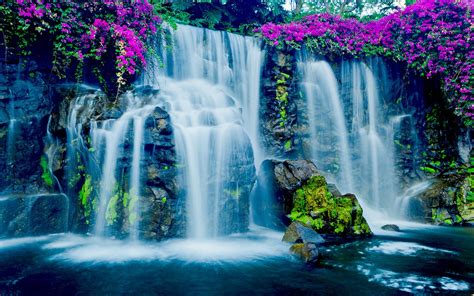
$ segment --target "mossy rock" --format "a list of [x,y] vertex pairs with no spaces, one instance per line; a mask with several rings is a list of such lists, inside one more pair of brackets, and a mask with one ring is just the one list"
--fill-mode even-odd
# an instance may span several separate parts
[[456,206],[459,213],[460,219],[456,219],[461,222],[454,221],[457,223],[470,223],[474,222],[474,175],[470,174],[463,180],[456,193]]
[[352,194],[348,194],[341,196],[334,196],[328,189],[328,184],[323,176],[314,176],[293,194],[293,208],[290,215],[291,220],[300,222],[311,227],[320,234],[334,234],[343,237],[364,237],[373,235],[363,215],[363,211],[356,197]]

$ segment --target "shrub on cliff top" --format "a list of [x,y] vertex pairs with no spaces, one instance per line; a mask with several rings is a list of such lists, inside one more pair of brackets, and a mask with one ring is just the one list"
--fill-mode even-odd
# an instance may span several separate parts
[[285,44],[298,49],[303,43],[309,48],[319,53],[358,57],[378,55],[382,55],[397,61],[404,61],[421,75],[430,78],[436,75],[442,79],[444,90],[456,113],[464,118],[467,125],[471,127],[474,123],[474,46],[471,38],[474,27],[472,12],[472,1],[462,0],[419,0],[415,4],[375,21],[363,23],[353,19],[344,19],[338,16],[327,14],[319,14],[308,16],[299,21],[286,24],[266,24],[259,30],[265,39],[274,46],[281,46]]
[[159,17],[154,14],[153,7],[147,0],[63,1],[41,0],[15,0],[7,3],[0,8],[0,15],[4,36],[8,47],[21,47],[23,54],[28,54],[37,40],[53,40],[53,71],[60,77],[64,77],[66,70],[73,64],[81,66],[86,62],[95,65],[95,73],[100,76],[107,59],[113,59],[115,66],[116,77],[98,77],[99,81],[107,79],[111,79],[119,88],[127,83],[142,68],[146,65],[146,40],[157,31],[157,27],[161,21]]

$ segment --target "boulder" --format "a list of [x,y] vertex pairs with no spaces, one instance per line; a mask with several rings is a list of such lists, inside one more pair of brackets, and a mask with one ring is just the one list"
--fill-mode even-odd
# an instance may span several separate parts
[[316,244],[312,243],[299,243],[292,245],[290,248],[290,252],[291,252],[298,257],[303,260],[307,263],[315,263],[318,261],[319,257],[319,252],[317,247]]
[[430,223],[438,225],[458,225],[472,223],[474,222],[474,176],[467,174],[452,174],[446,173],[439,176],[433,181],[431,186],[411,199],[409,204],[408,215],[410,219],[421,222]]
[[284,235],[282,240],[285,242],[294,243],[310,243],[318,245],[318,244],[322,244],[326,241],[318,233],[311,228],[304,225],[299,222],[293,222],[287,229]]
[[363,215],[363,211],[355,195],[351,194],[347,194],[340,196],[336,196],[329,191],[328,186],[324,177],[319,175],[315,175],[302,186],[296,190],[293,196],[293,207],[290,214],[291,220],[300,222],[310,227],[319,233],[324,237],[326,235],[330,236],[334,235],[345,238],[355,238],[371,236],[372,233]]
[[273,161],[274,165],[274,174],[277,185],[281,191],[291,192],[302,186],[302,184],[315,175],[319,174],[317,169],[314,163],[310,161],[306,160],[288,160],[281,162],[277,162]]
[[69,214],[69,200],[67,196],[63,194],[39,194],[37,195],[13,195],[0,197],[0,236],[12,237],[30,235],[41,235],[65,232],[68,228]]
[[256,185],[252,194],[254,216],[257,224],[262,225],[276,229],[282,229],[291,224],[291,220],[286,216],[291,212],[293,201],[293,192],[314,175],[319,175],[318,171],[314,163],[308,160],[287,160],[283,161],[277,160],[265,160],[260,167]]
[[389,224],[382,226],[381,229],[387,231],[392,231],[399,232],[401,231],[399,227],[397,225],[393,224]]
[[[365,237],[373,235],[363,215],[362,209],[356,197],[352,194],[342,195],[335,185],[327,184],[325,179],[318,171],[314,163],[308,160],[288,160],[284,161],[272,160],[265,160],[260,169],[257,184],[253,195],[256,223],[262,225],[279,229],[284,229],[295,221],[312,229],[324,237],[347,238]],[[301,232],[302,227],[295,224],[289,228],[286,239],[292,241],[298,234],[294,232]]]

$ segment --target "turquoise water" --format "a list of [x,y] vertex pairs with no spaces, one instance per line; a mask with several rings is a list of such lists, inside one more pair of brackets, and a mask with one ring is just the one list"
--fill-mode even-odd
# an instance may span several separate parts
[[67,234],[0,240],[0,295],[102,295],[106,294],[119,295],[245,295],[254,294],[273,295],[278,294],[359,295],[442,294],[471,295],[474,288],[474,228],[416,227],[402,224],[402,233],[380,232],[372,239],[342,244],[321,249],[322,257],[318,266],[308,266],[287,253],[289,246],[280,241],[281,233],[256,228],[248,234],[233,236],[223,239],[201,241],[189,240],[175,240],[159,243],[133,243]]

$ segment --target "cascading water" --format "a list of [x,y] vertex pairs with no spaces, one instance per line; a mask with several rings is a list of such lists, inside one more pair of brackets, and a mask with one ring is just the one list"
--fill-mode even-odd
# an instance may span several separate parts
[[[308,119],[311,129],[311,137],[312,157],[320,169],[328,173],[334,180],[342,191],[356,193],[365,205],[380,212],[390,213],[396,211],[396,198],[399,194],[400,186],[396,175],[395,148],[395,135],[399,126],[396,121],[401,118],[400,115],[393,116],[385,111],[383,99],[379,94],[380,88],[379,81],[385,83],[386,79],[377,79],[369,66],[362,62],[356,61],[343,61],[341,67],[341,84],[338,83],[333,70],[327,62],[300,58],[299,69],[303,73],[302,88],[305,95],[308,111]],[[386,76],[381,73],[382,78]]]
[[205,238],[245,230],[248,218],[248,194],[254,173],[254,157],[256,162],[260,161],[263,153],[258,141],[259,137],[258,106],[259,102],[261,69],[264,54],[261,50],[259,42],[255,39],[222,32],[213,31],[184,26],[179,26],[178,30],[170,32],[173,42],[173,49],[171,53],[163,54],[162,59],[168,66],[162,71],[149,70],[144,84],[158,84],[161,89],[161,99],[170,115],[175,129],[176,146],[179,162],[185,166],[184,183],[187,190],[188,236],[194,238]]
[[[348,191],[353,190],[352,171],[352,164],[349,146],[349,140],[348,133],[345,122],[344,112],[339,93],[339,87],[335,76],[329,64],[325,61],[310,61],[300,64],[305,77],[303,83],[308,106],[308,115],[311,132],[311,136],[314,141],[311,158],[315,160],[319,165],[324,156],[323,146],[333,143],[337,143],[337,157],[339,161],[340,170],[339,179],[341,186],[341,190]],[[335,135],[336,141],[332,141],[332,135]]]
[[47,135],[46,136],[45,147],[46,151],[45,152],[47,159],[48,165],[48,169],[50,174],[54,180],[54,185],[58,188],[60,192],[64,192],[63,191],[62,187],[58,179],[54,174],[53,164],[59,145],[58,146],[58,141],[51,133],[50,129],[52,117],[51,114],[48,119],[46,130]]
[[[94,92],[79,95],[71,105],[68,121],[68,156],[69,162],[67,172],[70,181],[69,187],[74,188],[75,184],[82,174],[91,178],[90,183],[101,184],[97,193],[98,197],[91,206],[95,209],[94,234],[100,236],[107,235],[107,230],[116,220],[116,209],[119,197],[127,196],[122,202],[127,204],[129,229],[128,234],[131,239],[139,239],[139,215],[141,180],[141,167],[145,120],[154,109],[154,105],[147,105],[132,96],[124,96],[122,104],[126,112],[117,118],[95,121],[93,115],[96,107],[98,94]],[[128,145],[127,141],[132,142],[130,164],[123,163],[125,150]],[[85,139],[83,128],[89,120],[90,138]],[[125,175],[125,167],[130,167],[129,180],[124,180]]]
[[104,235],[106,228],[106,223],[111,224],[114,219],[113,208],[117,201],[113,199],[117,193],[118,182],[117,167],[124,151],[124,143],[126,136],[131,124],[134,124],[133,151],[129,184],[129,199],[133,206],[129,214],[134,216],[134,218],[129,218],[130,224],[130,236],[136,240],[138,237],[138,219],[137,215],[138,203],[140,199],[140,172],[141,152],[143,148],[144,118],[148,117],[153,110],[153,106],[148,106],[142,107],[132,104],[128,105],[129,110],[116,120],[111,119],[102,123],[101,126],[94,124],[91,131],[92,142],[93,148],[103,156],[103,161],[101,183],[101,189],[99,195],[99,202],[96,221],[94,230],[96,235]]
[[[202,239],[247,230],[249,215],[248,197],[255,175],[255,168],[254,151],[261,157],[263,153],[259,143],[259,102],[261,70],[264,54],[257,39],[180,25],[177,31],[171,31],[172,51],[167,50],[166,40],[157,46],[161,49],[161,60],[166,67],[157,69],[150,66],[144,76],[144,84],[157,86],[161,90],[146,102],[138,98],[127,97],[121,103],[122,115],[100,121],[94,121],[93,93],[79,96],[71,106],[68,125],[68,175],[70,179],[78,175],[77,168],[81,161],[86,163],[87,175],[91,175],[92,183],[100,185],[93,207],[96,213],[94,223],[94,233],[99,236],[108,235],[108,228],[113,224],[117,214],[116,205],[120,197],[128,204],[129,238],[139,239],[140,198],[143,185],[141,181],[146,119],[158,105],[169,113],[173,124],[177,156],[176,167],[182,167],[184,172],[180,179],[180,186],[185,192],[187,204],[187,233],[189,237]],[[90,121],[90,139],[83,138],[83,131],[86,121]]]

